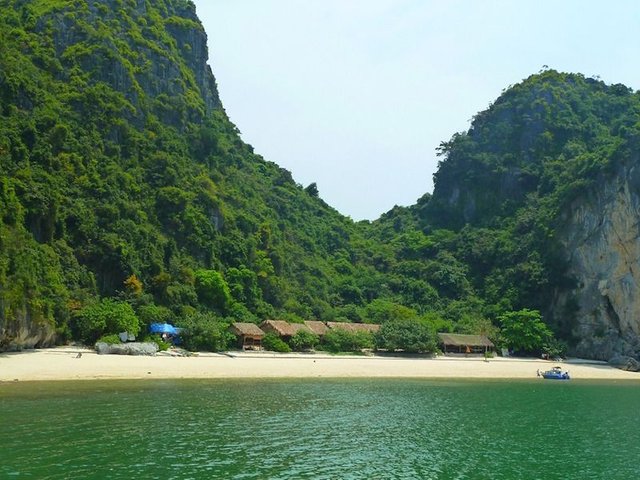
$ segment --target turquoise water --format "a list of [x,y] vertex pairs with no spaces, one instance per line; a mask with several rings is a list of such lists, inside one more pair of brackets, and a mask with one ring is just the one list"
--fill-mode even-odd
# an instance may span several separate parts
[[0,384],[0,478],[64,479],[68,478],[283,479],[635,479],[640,473],[640,383],[536,381],[337,380],[219,381],[115,381]]

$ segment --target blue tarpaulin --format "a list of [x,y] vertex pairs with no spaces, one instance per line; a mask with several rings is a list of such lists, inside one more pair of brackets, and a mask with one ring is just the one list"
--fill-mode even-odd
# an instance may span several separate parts
[[150,326],[150,333],[157,333],[162,334],[164,333],[172,335],[177,335],[180,333],[180,329],[173,326],[167,323],[152,323]]

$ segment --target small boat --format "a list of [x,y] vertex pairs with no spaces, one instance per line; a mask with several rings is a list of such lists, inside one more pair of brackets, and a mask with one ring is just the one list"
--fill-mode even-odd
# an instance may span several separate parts
[[569,380],[571,375],[566,371],[562,371],[561,367],[556,366],[551,369],[546,371],[541,372],[538,370],[537,374],[545,379],[562,380]]

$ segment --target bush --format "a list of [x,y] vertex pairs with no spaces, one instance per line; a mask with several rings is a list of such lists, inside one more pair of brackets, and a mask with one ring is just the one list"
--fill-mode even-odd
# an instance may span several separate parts
[[373,348],[374,344],[373,336],[370,332],[364,331],[358,331],[354,332],[348,331],[345,329],[337,328],[327,332],[324,336],[322,342],[325,349],[331,352],[358,352],[364,349]]
[[545,344],[542,347],[542,352],[548,356],[548,358],[561,358],[565,357],[568,347],[567,343],[561,340],[552,338],[547,340]]
[[89,344],[95,343],[98,338],[107,334],[117,334],[123,332],[128,332],[134,335],[138,334],[140,330],[140,323],[132,307],[127,303],[106,298],[97,303],[86,306],[80,310],[76,318],[79,332],[81,339]]
[[137,310],[137,314],[140,320],[141,325],[148,326],[153,323],[173,323],[174,319],[174,315],[168,308],[152,304],[140,306]]
[[296,332],[292,337],[289,343],[291,347],[294,351],[305,351],[310,350],[316,347],[319,343],[319,337],[314,333],[310,331],[305,329],[301,329]]
[[96,343],[100,342],[105,343],[110,345],[122,343],[120,339],[118,334],[107,334],[109,335],[105,335],[98,339]]
[[177,322],[177,325],[183,329],[180,335],[184,348],[193,351],[225,351],[234,339],[233,335],[228,332],[228,324],[221,321],[212,314],[194,313]]
[[146,343],[155,343],[158,347],[159,351],[164,351],[168,350],[171,346],[171,343],[165,341],[158,335],[147,335],[142,341]]
[[437,347],[437,337],[435,331],[427,324],[416,319],[402,319],[388,322],[382,325],[380,329],[375,336],[376,348],[391,351],[401,350],[408,353],[421,353],[434,352]]
[[268,333],[263,337],[262,344],[265,350],[277,352],[286,353],[291,352],[291,348],[280,338],[276,335],[272,333]]

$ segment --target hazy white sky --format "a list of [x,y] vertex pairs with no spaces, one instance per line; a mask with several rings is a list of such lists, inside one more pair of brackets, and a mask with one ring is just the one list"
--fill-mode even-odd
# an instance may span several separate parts
[[558,70],[599,77],[607,83],[623,83],[637,90],[640,84],[640,4],[633,0],[255,0],[193,0],[209,37],[210,62],[228,115],[257,153],[291,171],[296,181],[304,186],[316,181],[322,199],[355,220],[374,219],[396,205],[408,205],[433,188],[432,175],[437,167],[436,147],[457,132],[468,130],[470,117],[487,108],[505,88],[540,70],[545,65]]

